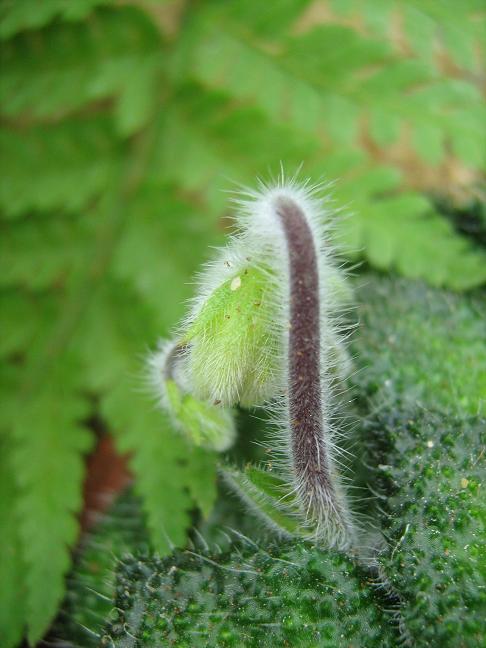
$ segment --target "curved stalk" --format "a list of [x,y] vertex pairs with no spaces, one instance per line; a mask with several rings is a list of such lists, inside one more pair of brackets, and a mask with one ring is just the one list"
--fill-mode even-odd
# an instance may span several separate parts
[[323,389],[321,375],[321,293],[318,257],[313,232],[303,211],[295,201],[286,196],[278,196],[274,202],[274,209],[286,241],[289,284],[288,378],[287,393],[288,421],[292,459],[292,470],[298,497],[307,517],[315,520],[317,524],[332,525],[337,544],[343,543],[351,531],[344,500],[335,481],[330,453],[331,443],[326,437],[326,424],[323,402]]

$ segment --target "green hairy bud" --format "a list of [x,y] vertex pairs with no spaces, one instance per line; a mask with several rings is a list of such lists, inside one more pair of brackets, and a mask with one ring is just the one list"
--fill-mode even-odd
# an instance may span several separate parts
[[[229,408],[236,405],[247,407],[263,406],[270,411],[277,428],[268,441],[279,460],[278,478],[282,484],[281,498],[292,500],[291,511],[281,511],[277,501],[264,494],[259,500],[267,512],[261,516],[275,531],[275,518],[297,518],[297,525],[329,546],[348,547],[354,542],[354,526],[339,468],[342,453],[332,416],[334,385],[349,372],[350,364],[340,336],[338,318],[348,292],[330,253],[326,227],[331,217],[318,190],[281,178],[276,184],[247,194],[247,198],[238,202],[237,220],[238,232],[200,275],[197,295],[190,313],[180,327],[175,342],[165,346],[150,360],[160,403],[171,415],[174,425],[195,443],[219,450],[226,450],[234,437]],[[234,471],[233,478],[226,480],[248,504],[257,500],[239,485]]]
[[273,395],[275,377],[278,361],[278,337],[274,328],[275,310],[272,300],[273,283],[268,273],[256,268],[246,267],[217,287],[204,304],[189,328],[183,340],[191,346],[188,363],[195,393],[200,397],[230,405],[238,402],[245,407],[262,403]]

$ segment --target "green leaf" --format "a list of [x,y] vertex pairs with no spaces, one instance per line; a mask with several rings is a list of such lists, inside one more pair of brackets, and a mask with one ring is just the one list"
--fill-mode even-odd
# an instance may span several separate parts
[[131,202],[125,225],[119,236],[113,256],[110,272],[117,280],[130,284],[143,302],[150,305],[158,325],[158,335],[164,335],[184,313],[184,301],[191,297],[192,289],[188,282],[208,254],[208,246],[216,244],[220,239],[214,225],[214,215],[201,205],[182,198],[174,189],[160,183],[159,177],[154,177],[153,184],[145,184]]
[[70,21],[86,19],[97,5],[112,4],[114,0],[68,0],[43,0],[42,4],[35,0],[4,0],[0,10],[0,39],[8,39],[20,31],[37,29],[43,27],[58,16]]
[[[195,80],[214,90],[221,90],[240,100],[244,100],[260,107],[270,118],[278,123],[288,125],[312,134],[328,131],[340,141],[352,141],[356,128],[357,110],[347,99],[334,91],[328,92],[316,86],[302,73],[302,60],[286,60],[269,54],[241,32],[237,25],[225,22],[223,18],[211,16],[195,22],[184,36],[179,50],[174,57],[174,76]],[[301,71],[298,76],[292,73],[292,65]],[[313,61],[314,51],[310,55]],[[321,43],[327,42],[320,38]]]
[[[102,412],[113,429],[120,451],[132,453],[130,464],[136,478],[135,489],[142,498],[152,545],[159,553],[167,555],[174,547],[184,546],[191,519],[189,513],[195,504],[201,506],[205,515],[209,514],[215,494],[214,487],[216,466],[214,456],[192,447],[173,429],[167,416],[162,412],[154,410],[153,405],[138,396],[130,380],[126,379],[119,382],[102,401]],[[201,490],[201,484],[206,484],[205,488]]]
[[486,308],[481,293],[467,297],[431,288],[419,283],[398,279],[392,280],[370,277],[358,280],[355,293],[359,299],[358,316],[362,325],[353,350],[360,370],[355,375],[361,390],[374,397],[377,407],[394,400],[426,410],[437,408],[451,413],[483,414],[486,410],[486,375],[482,368],[486,363],[486,349],[483,343],[486,332]]
[[216,14],[222,13],[233,21],[238,22],[247,26],[263,37],[273,39],[276,37],[280,37],[292,28],[294,22],[309,3],[309,0],[280,0],[279,4],[269,3],[265,4],[248,2],[247,0],[233,0],[231,3],[219,2],[212,3],[216,6]]
[[456,234],[451,225],[444,218],[433,212],[427,200],[418,194],[402,194],[375,202],[366,204],[357,201],[353,217],[359,221],[362,238],[351,241],[356,245],[364,246],[366,255],[374,266],[381,269],[394,267],[407,277],[427,279],[430,284],[437,286],[448,286],[457,290],[468,289],[486,282],[486,258],[483,251],[470,245],[467,239]]
[[[441,59],[434,55],[438,46],[451,57],[456,65],[472,71],[478,70],[478,58],[473,51],[484,39],[484,17],[481,0],[474,0],[458,3],[453,0],[444,0],[440,2],[411,0],[398,0],[392,4],[384,0],[375,0],[364,5],[358,0],[332,0],[332,7],[339,17],[354,18],[358,16],[362,20],[361,27],[374,36],[393,42],[401,38],[412,51],[413,55],[433,64],[440,69]],[[398,38],[393,26],[393,20],[399,21],[403,31]],[[403,48],[403,42],[399,45]]]
[[[213,7],[194,15],[173,57],[173,78],[175,83],[195,79],[208,89],[222,92],[247,105],[259,107],[269,120],[269,127],[285,123],[294,133],[301,132],[301,148],[307,145],[305,170],[313,177],[330,173],[333,166],[326,158],[360,147],[358,124],[369,117],[370,133],[377,145],[386,148],[406,132],[411,134],[409,141],[414,151],[431,170],[444,160],[451,143],[455,153],[473,169],[484,165],[484,154],[480,148],[485,135],[480,92],[474,83],[440,74],[428,58],[408,58],[390,48],[387,34],[381,33],[378,40],[358,34],[353,28],[334,25],[320,26],[282,43],[279,49],[267,48],[251,29],[244,29],[229,13]],[[401,171],[400,153],[396,163],[392,153],[389,172],[402,175],[403,199],[398,195],[382,201],[374,186],[359,182],[362,171],[355,162],[340,172],[343,184],[337,188],[339,196],[344,205],[350,202],[357,218],[340,223],[338,233],[350,248],[363,248],[366,257],[380,269],[394,267],[407,276],[430,278],[434,284],[463,289],[484,283],[484,256],[473,249],[450,228],[446,228],[438,215],[432,216],[433,207],[416,207],[423,200],[407,189],[407,179]],[[186,90],[181,96],[176,120],[168,122],[168,139],[164,142],[165,156],[160,158],[162,170],[178,181],[204,190],[212,199],[213,184],[209,169],[223,165],[241,182],[246,183],[248,174],[241,164],[243,153],[235,157],[241,163],[233,168],[232,160],[237,150],[227,151],[238,128],[246,134],[247,146],[244,156],[252,155],[256,114],[248,126],[239,125],[237,120],[225,118],[226,138],[217,147],[226,153],[219,162],[212,146],[220,139],[214,128],[206,128],[220,118],[216,97],[196,104]],[[426,8],[422,23],[438,29],[442,18]],[[275,153],[289,169],[293,169],[293,152]],[[180,123],[185,107],[192,104],[187,125]],[[204,133],[191,131],[199,121],[204,125]],[[441,241],[431,252],[431,241],[438,235]],[[255,151],[254,169],[259,173],[260,164]],[[212,209],[222,209],[221,202],[210,202]],[[351,3],[352,11],[362,12],[362,7]],[[269,145],[260,139],[259,153]],[[369,159],[365,165],[372,168],[377,163]],[[461,19],[469,20],[466,8]],[[444,21],[450,19],[444,9]],[[167,149],[175,152],[168,158]],[[182,172],[176,179],[175,169]]]
[[[89,21],[75,23],[55,24],[41,31],[21,33],[3,46],[1,56],[6,71],[0,82],[0,94],[3,115],[11,116],[25,114],[38,119],[69,113],[87,103],[116,97],[115,120],[121,135],[128,135],[140,128],[150,116],[159,84],[161,43],[160,35],[147,15],[133,7],[124,7],[114,10],[105,9],[95,12]],[[28,84],[23,83],[27,76],[30,80]]]
[[347,88],[352,84],[355,76],[364,66],[382,64],[392,53],[387,43],[369,39],[365,39],[352,29],[338,25],[329,24],[315,27],[301,36],[290,41],[284,59],[285,68],[318,88],[330,88],[333,92],[340,91],[346,92]]
[[49,378],[34,393],[26,395],[22,404],[19,397],[17,414],[13,422],[12,462],[18,494],[15,505],[19,522],[18,531],[24,568],[24,596],[29,642],[34,643],[41,638],[55,615],[64,592],[64,577],[70,566],[71,561],[69,549],[75,541],[78,533],[77,515],[82,503],[82,486],[84,475],[82,455],[88,451],[92,442],[91,434],[79,424],[88,414],[87,402],[77,394],[78,380],[77,367],[65,364],[50,372]]
[[15,475],[12,464],[12,441],[2,433],[0,440],[0,530],[3,548],[0,554],[0,580],[2,584],[0,591],[0,626],[2,630],[2,640],[5,648],[13,648],[19,644],[22,638],[27,614],[24,589],[25,567],[23,560],[20,541],[16,507],[18,492]]
[[464,646],[480,646],[484,637],[484,614],[486,602],[483,586],[486,569],[485,533],[486,509],[481,487],[485,466],[485,438],[486,420],[475,417],[459,419],[433,412],[405,410],[397,408],[382,411],[368,429],[368,435],[388,436],[392,447],[380,465],[375,481],[386,480],[391,490],[383,520],[389,544],[380,561],[380,566],[401,597],[401,612],[406,629],[413,640],[420,645],[456,646],[459,635]]
[[35,296],[15,288],[0,291],[0,309],[2,313],[2,335],[0,339],[0,356],[5,359],[18,353],[22,354],[32,346],[36,337],[45,335],[46,329],[50,327],[53,318],[56,312],[56,305],[55,300],[44,295],[40,296]]
[[[117,648],[125,646],[127,636],[136,643],[144,642],[152,646],[162,646],[171,641],[194,648],[216,648],[232,643],[236,646],[297,646],[304,648],[319,646],[343,647],[358,645],[364,648],[395,645],[400,641],[397,626],[382,608],[379,588],[368,587],[369,573],[346,556],[298,541],[265,544],[261,547],[252,542],[242,540],[225,553],[207,549],[197,551],[177,552],[161,561],[155,557],[131,556],[120,562],[117,572],[117,594],[114,615],[108,621],[105,631],[107,639]],[[160,582],[160,587],[147,587],[147,583]]]
[[58,210],[77,211],[82,209],[108,185],[114,169],[115,142],[109,119],[96,119],[67,121],[55,126],[39,126],[19,130],[1,128],[0,133],[0,148],[6,163],[0,183],[0,206],[8,216],[15,217],[31,210]]
[[[428,130],[434,125],[438,132],[433,141],[445,143],[447,132],[438,116],[464,109],[469,112],[481,103],[480,92],[472,82],[439,77],[429,61],[405,59],[392,51],[382,33],[379,40],[367,38],[350,28],[331,24],[320,26],[286,42],[282,51],[276,54],[263,47],[261,41],[227,14],[212,8],[195,16],[174,57],[174,78],[180,83],[180,78],[195,79],[210,88],[223,91],[238,99],[258,106],[273,120],[307,132],[333,146],[357,146],[358,124],[364,108],[375,115],[382,115],[387,125],[372,124],[372,133],[378,143],[384,146],[395,138],[401,124],[406,123],[411,129]],[[412,140],[419,155],[424,152],[418,135]],[[432,18],[418,12],[424,23],[436,25]],[[484,137],[484,125],[478,129],[478,136]],[[434,163],[438,156],[436,152],[431,159]],[[407,101],[402,100],[403,93],[407,93]],[[461,92],[450,90],[461,87]]]
[[258,110],[236,107],[223,94],[202,92],[200,87],[188,84],[175,96],[170,106],[160,117],[160,125],[155,148],[156,152],[150,166],[147,179],[150,184],[157,184],[162,177],[189,191],[204,191],[203,196],[213,213],[218,214],[227,207],[227,198],[221,191],[225,188],[235,188],[235,183],[253,183],[256,176],[265,176],[272,172],[278,173],[279,161],[284,161],[288,169],[297,169],[303,159],[311,159],[317,152],[316,143],[307,138],[303,138],[288,128],[272,124]]
[[32,290],[39,291],[66,280],[69,275],[81,269],[84,264],[92,234],[85,222],[73,217],[67,218],[43,216],[25,219],[15,223],[5,230],[0,242],[0,285],[9,287],[17,285],[27,286]]
[[130,371],[134,359],[141,356],[149,344],[155,342],[156,337],[153,312],[140,299],[130,286],[107,277],[93,288],[93,293],[83,313],[82,323],[73,333],[69,343],[71,349],[76,350],[82,364],[85,386],[94,391],[110,390],[115,387]]
[[378,145],[384,147],[394,143],[398,139],[400,132],[400,118],[396,113],[385,108],[380,107],[376,107],[372,109],[370,117],[370,133],[372,137]]
[[215,475],[215,456],[213,452],[200,448],[195,448],[188,454],[190,478],[188,482],[188,486],[192,499],[200,510],[205,518],[209,516],[213,509],[217,496],[217,489]]
[[66,595],[61,612],[51,630],[50,634],[56,637],[56,641],[63,641],[89,648],[96,648],[99,644],[99,637],[103,630],[105,619],[111,612],[115,603],[115,567],[119,557],[136,551],[147,550],[149,544],[144,517],[141,512],[140,502],[130,489],[118,496],[109,508],[83,537],[75,554],[73,570],[68,577]]
[[299,524],[299,519],[296,515],[295,502],[292,498],[285,497],[287,489],[282,479],[254,466],[248,466],[242,471],[226,465],[221,471],[226,484],[234,491],[249,508],[251,512],[261,519],[273,532],[282,537],[287,537],[304,533]]

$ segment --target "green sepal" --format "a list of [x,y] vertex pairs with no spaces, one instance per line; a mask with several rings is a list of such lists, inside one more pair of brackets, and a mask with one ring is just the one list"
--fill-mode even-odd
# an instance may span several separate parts
[[280,343],[276,320],[277,312],[271,275],[267,272],[254,268],[244,268],[214,290],[187,331],[184,342],[190,345],[190,369],[195,391],[203,399],[216,400],[230,406],[239,403],[244,406],[252,406],[262,403],[273,395]]
[[232,490],[250,507],[251,511],[261,519],[271,529],[278,535],[282,537],[297,536],[308,536],[310,529],[299,524],[302,517],[299,513],[298,505],[294,496],[289,493],[289,487],[287,482],[279,476],[259,467],[249,465],[240,470],[232,466],[225,466],[221,471],[225,481]]
[[235,435],[235,427],[232,412],[209,402],[200,400],[188,393],[183,393],[174,380],[167,380],[165,384],[167,396],[169,401],[171,414],[175,419],[179,428],[191,442],[198,446],[222,452],[232,445]]

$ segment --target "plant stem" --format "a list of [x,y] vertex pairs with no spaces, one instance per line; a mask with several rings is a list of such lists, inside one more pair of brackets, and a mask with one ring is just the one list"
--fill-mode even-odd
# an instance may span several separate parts
[[329,448],[326,435],[321,376],[321,324],[318,258],[313,233],[301,208],[289,197],[278,197],[275,202],[276,213],[284,234],[288,256],[290,311],[290,320],[288,346],[288,407],[293,471],[298,493],[306,515],[316,519],[318,523],[328,524],[331,518],[338,517],[337,524],[345,530],[348,526],[343,505],[333,482]]

